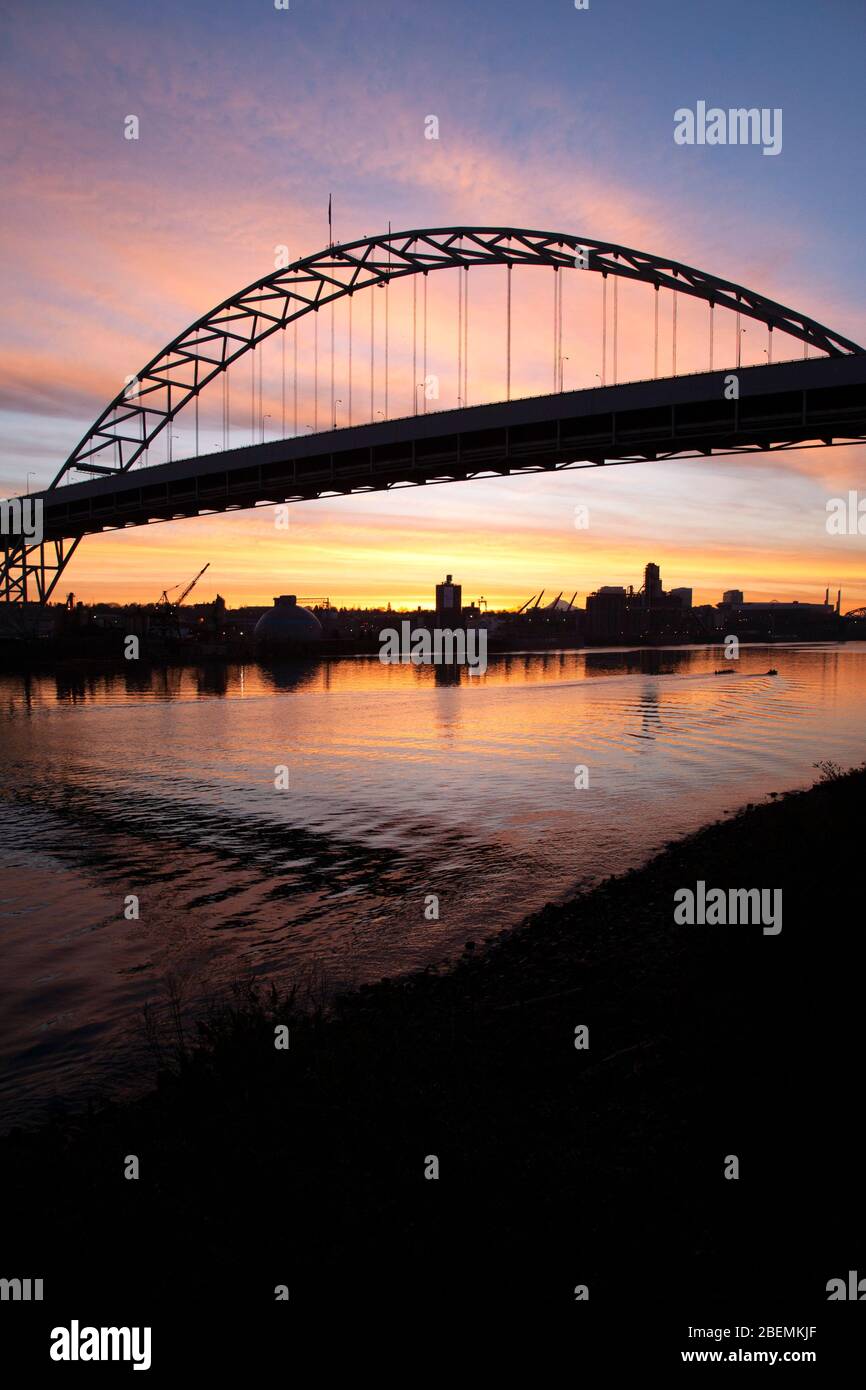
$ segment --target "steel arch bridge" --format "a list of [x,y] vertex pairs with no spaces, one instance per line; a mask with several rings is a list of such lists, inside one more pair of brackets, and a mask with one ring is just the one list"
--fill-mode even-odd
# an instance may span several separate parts
[[[560,271],[578,269],[644,283],[705,301],[712,312],[717,307],[765,324],[770,334],[777,330],[803,342],[805,356],[810,348],[832,359],[863,355],[866,349],[807,316],[748,289],[685,264],[623,246],[566,233],[506,227],[464,226],[388,233],[333,245],[273,272],[221,303],[176,337],[147,364],[104,409],[39,497],[47,506],[77,471],[107,479],[128,473],[177,416],[211,382],[270,337],[340,299],[407,277],[456,268],[534,266]],[[49,599],[81,536],[52,536],[36,544],[6,536],[0,558],[0,600],[26,602],[30,579],[42,603]],[[510,279],[509,275],[508,354],[510,364]]]

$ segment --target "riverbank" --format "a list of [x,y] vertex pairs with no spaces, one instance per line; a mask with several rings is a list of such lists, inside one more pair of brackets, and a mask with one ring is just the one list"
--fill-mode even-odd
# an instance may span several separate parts
[[[84,643],[79,640],[28,639],[0,641],[0,675],[48,675],[82,671],[88,674],[135,674],[184,667],[212,668],[233,665],[248,665],[380,656],[381,644],[377,636],[360,639],[326,638],[317,641],[265,646],[251,638],[231,641],[162,642],[142,639],[141,654],[133,660],[124,655],[123,639],[117,635],[109,642]],[[542,653],[576,653],[599,654],[612,650],[642,651],[648,654],[697,648],[722,649],[725,641],[720,632],[715,640],[697,641],[692,637],[613,643],[607,640],[573,639],[532,633],[510,639],[490,637],[486,646],[490,657]],[[866,632],[863,623],[854,620],[831,634],[756,635],[749,638],[747,645],[773,647],[820,643],[841,644],[865,640]],[[460,663],[452,663],[456,675]]]
[[[8,1265],[49,1271],[57,1281],[94,1290],[119,1279],[141,1299],[191,1297],[230,1284],[237,1298],[266,1299],[283,1283],[302,1309],[340,1301],[380,1308],[404,1298],[421,1308],[573,1303],[575,1285],[587,1285],[594,1300],[695,1300],[696,1310],[764,1298],[767,1307],[820,1308],[828,1278],[866,1265],[858,1212],[863,954],[860,853],[866,773],[831,770],[815,787],[744,810],[671,846],[645,867],[535,915],[506,936],[469,946],[453,965],[377,984],[328,1005],[249,992],[214,1008],[194,1042],[157,1028],[151,1037],[163,1063],[152,1095],[7,1137],[0,1144],[0,1179],[13,1222],[5,1244]],[[783,930],[676,925],[673,894],[702,880],[709,886],[782,888]],[[275,1026],[289,1027],[289,1049],[275,1048]],[[740,1160],[739,1180],[723,1177],[731,1154]],[[136,1181],[123,1178],[130,1154],[141,1166]],[[588,1049],[574,1046],[580,1027],[588,1029]]]

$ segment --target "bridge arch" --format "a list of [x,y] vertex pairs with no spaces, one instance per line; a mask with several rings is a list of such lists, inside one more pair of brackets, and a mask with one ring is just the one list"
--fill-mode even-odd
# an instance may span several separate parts
[[[582,269],[643,282],[701,299],[777,329],[830,356],[864,353],[860,346],[805,315],[739,285],[678,262],[619,245],[565,233],[512,228],[467,226],[386,233],[333,245],[268,274],[212,309],[165,346],[107,406],[60,468],[50,487],[58,487],[74,469],[103,475],[130,469],[171,421],[210,383],[241,357],[287,326],[339,299],[408,276],[446,269],[487,265],[534,266],[573,270],[579,260]],[[108,448],[114,456],[110,465],[94,460]]]
[[[47,502],[74,471],[111,476],[129,471],[160,434],[207,385],[268,338],[336,300],[407,277],[447,269],[492,265],[551,267],[555,270],[580,268],[602,275],[643,282],[696,298],[777,329],[830,357],[864,355],[865,349],[811,318],[746,288],[677,261],[612,243],[565,233],[506,227],[461,226],[386,233],[330,245],[258,280],[203,315],[162,349],[103,410],[41,495]],[[76,537],[32,543],[22,538],[6,539],[0,548],[0,601],[15,603],[28,599],[28,581],[46,603],[81,539]],[[108,450],[112,462],[97,461]]]

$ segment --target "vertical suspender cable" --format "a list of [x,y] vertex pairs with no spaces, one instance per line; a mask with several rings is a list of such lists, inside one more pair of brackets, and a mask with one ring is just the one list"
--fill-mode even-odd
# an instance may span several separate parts
[[556,268],[556,390],[561,392],[563,388],[563,279],[559,272],[559,264]]
[[372,284],[370,295],[371,312],[370,319],[370,421],[374,421],[374,364],[375,342],[375,292],[376,286]]
[[470,267],[466,266],[464,270],[464,388],[463,392],[464,404],[468,406],[468,382],[469,360],[469,302],[468,293],[469,281],[468,276]]
[[602,276],[603,291],[602,296],[602,362],[601,381],[602,385],[606,385],[606,351],[607,329],[607,274],[603,271]]
[[318,321],[318,303],[314,311],[314,377],[313,426],[314,432],[317,432],[318,424]]
[[413,286],[413,414],[419,413],[418,400],[418,366],[419,356],[423,360],[418,342],[418,331],[417,319],[420,312],[417,299],[418,277],[416,273],[412,276]]
[[558,335],[558,278],[557,269],[554,265],[553,272],[554,277],[553,282],[553,391],[557,391],[558,371],[557,349]]
[[556,335],[555,352],[556,364],[555,389],[561,391],[563,383],[562,334],[563,303],[562,298],[562,279],[558,265],[555,270],[556,316]]
[[460,406],[462,402],[462,347],[463,337],[462,324],[463,302],[463,284],[462,275],[458,266],[458,337],[457,346],[458,350],[457,367],[457,405]]
[[563,368],[561,348],[562,338],[562,279],[557,265],[556,272],[557,314],[557,339],[556,348],[557,370],[557,389],[561,391],[562,387],[562,372]]
[[561,272],[558,275],[560,287],[559,295],[560,299],[559,312],[559,344],[560,366],[560,391],[564,390],[564,357],[563,353],[564,337],[564,290],[565,280]]
[[428,321],[427,312],[427,289],[428,277],[426,269],[424,272],[423,291],[423,368],[424,390],[424,412],[426,415],[427,395],[427,325]]
[[293,432],[296,437],[298,433],[298,321],[296,317],[294,324],[293,363]]
[[559,309],[559,345],[560,367],[560,391],[564,390],[564,357],[563,353],[564,339],[564,290],[565,280],[561,272],[558,276],[560,288],[559,293],[560,302]]
[[282,375],[281,386],[281,414],[282,436],[284,439],[286,435],[286,379],[285,356],[285,328],[281,333],[281,371]]
[[[384,395],[384,417],[388,419],[389,407],[389,299],[390,275],[385,280],[385,372]],[[389,259],[390,257],[390,245],[389,247]]]
[[653,376],[655,380],[658,375],[658,333],[659,311],[659,286],[657,283],[654,288],[654,345]]
[[511,316],[512,310],[512,263],[507,264],[507,294],[506,327],[507,348],[506,359],[506,397],[510,402],[511,396],[511,342],[512,320]]
[[714,303],[710,300],[709,307],[709,368],[711,372],[713,371],[714,359]]
[[353,388],[352,384],[353,380],[352,359],[352,321],[353,295],[351,290],[348,297],[348,425],[352,426],[352,396]]
[[672,375],[676,377],[677,369],[677,291],[673,290],[672,317]]
[[739,369],[741,363],[741,340],[740,317],[739,309],[736,314],[736,333],[737,337],[736,354],[736,364]]
[[255,372],[256,364],[255,362],[256,350],[254,346],[250,354],[251,378],[251,443],[255,443]]
[[773,356],[773,337],[772,339],[773,328],[771,324],[768,327],[768,364],[772,364]]
[[615,276],[613,284],[613,384],[616,385],[618,378],[618,281],[619,277]]
[[389,219],[388,228],[387,263],[388,267],[385,280],[385,376],[384,399],[384,419],[389,418],[389,300],[391,253],[391,223]]
[[335,313],[334,300],[331,301],[330,328],[330,355],[331,359],[330,364],[330,383],[331,405],[330,421],[333,427],[336,427],[335,403],[335,336],[334,331],[335,327],[334,320]]

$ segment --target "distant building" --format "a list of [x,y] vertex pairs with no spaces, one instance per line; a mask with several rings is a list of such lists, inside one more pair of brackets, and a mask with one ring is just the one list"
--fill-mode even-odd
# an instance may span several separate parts
[[744,595],[743,591],[736,589],[731,589],[723,592],[722,603],[729,605],[742,605],[744,601]]
[[460,619],[462,608],[462,586],[453,582],[452,577],[449,573],[443,582],[436,585],[436,617],[443,622]]
[[644,585],[643,591],[645,607],[651,608],[657,605],[663,594],[660,570],[659,566],[653,563],[648,563],[645,568]]
[[298,604],[296,595],[283,595],[274,598],[274,607],[267,611],[259,618],[254,631],[255,638],[261,643],[279,646],[287,644],[317,641],[322,638],[322,626],[315,614]]
[[622,586],[605,585],[596,592],[586,597],[586,630],[588,639],[596,641],[621,641],[630,636],[629,609],[635,603],[632,589],[628,591]]
[[669,593],[664,590],[659,566],[651,562],[645,566],[643,587],[637,594],[632,587],[604,585],[586,599],[586,630],[588,640],[598,642],[676,641],[689,639],[696,631],[692,616],[692,589],[681,588]]
[[[717,609],[726,631],[734,634],[745,640],[775,640],[790,639],[836,640],[842,627],[838,611],[829,603],[805,603],[796,601],[743,602],[741,591],[727,591]],[[736,601],[731,601],[729,595],[737,595]]]

